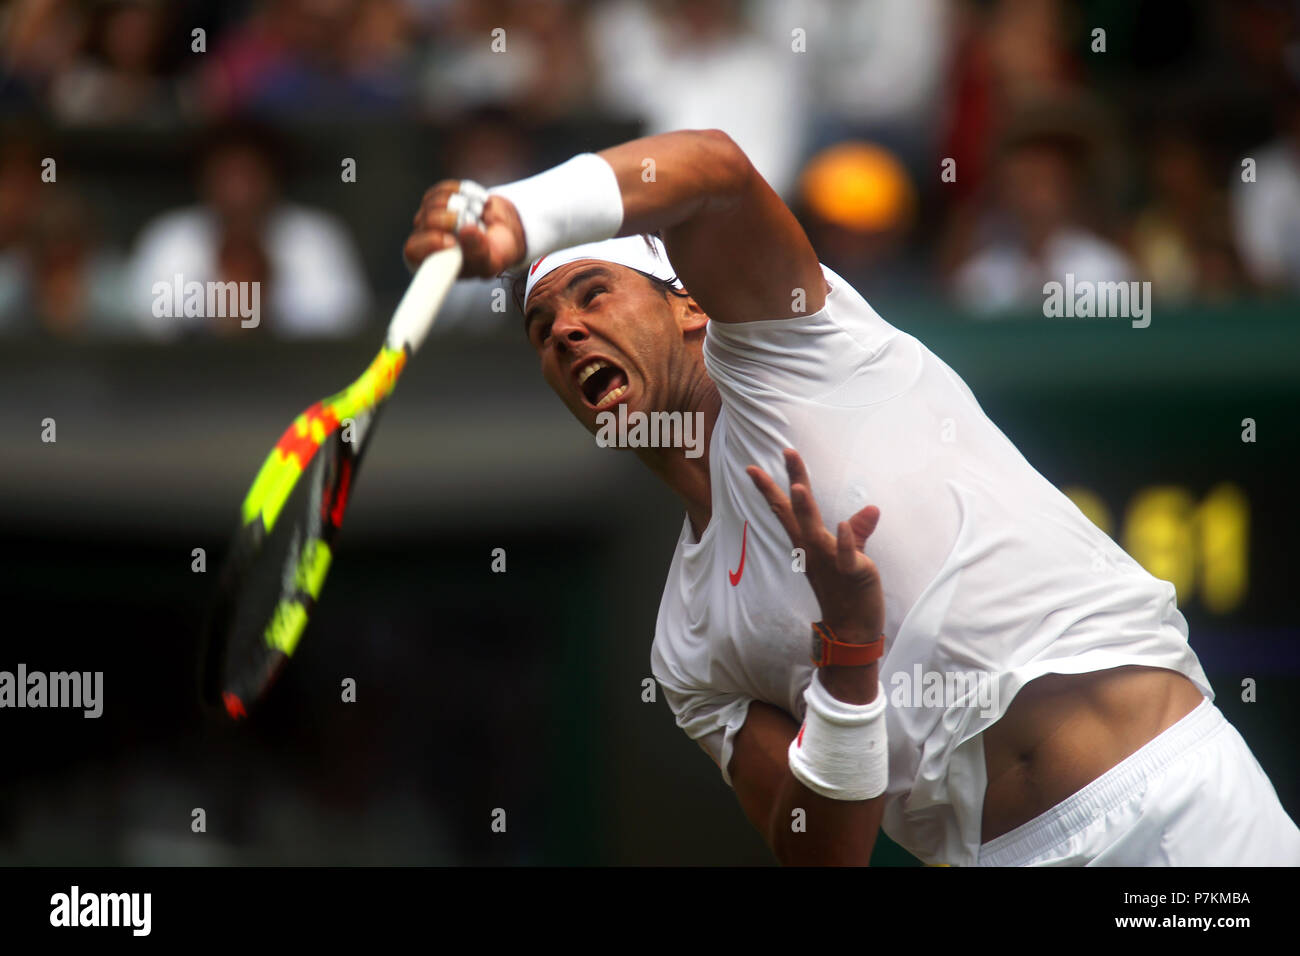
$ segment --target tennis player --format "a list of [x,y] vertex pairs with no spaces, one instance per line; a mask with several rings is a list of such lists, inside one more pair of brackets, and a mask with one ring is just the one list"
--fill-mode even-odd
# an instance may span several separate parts
[[526,330],[548,384],[593,434],[604,411],[699,414],[708,444],[703,456],[681,447],[637,447],[636,454],[680,497],[686,513],[662,598],[651,655],[653,671],[681,728],[714,759],[747,815],[783,863],[868,863],[879,828],[923,861],[959,865],[1137,865],[1300,864],[1300,834],[1240,734],[1224,719],[1189,641],[1172,586],[1149,575],[1036,471],[986,416],[961,378],[915,338],[894,328],[818,258],[797,220],[729,137],[719,131],[681,131],[628,142],[490,191],[482,222],[453,234],[456,212],[481,186],[448,180],[427,191],[404,251],[411,265],[458,239],[465,253],[464,276],[489,277],[519,267]]

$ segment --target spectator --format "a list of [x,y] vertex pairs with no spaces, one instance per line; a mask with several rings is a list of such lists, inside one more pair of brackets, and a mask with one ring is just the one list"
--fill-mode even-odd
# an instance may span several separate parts
[[370,296],[355,247],[345,228],[331,215],[280,199],[273,157],[277,155],[261,131],[251,128],[218,130],[204,154],[200,182],[201,204],[165,213],[144,227],[133,256],[129,290],[132,313],[159,335],[166,336],[185,330],[211,329],[216,319],[153,316],[153,285],[181,275],[184,281],[210,282],[234,273],[269,283],[259,294],[273,333],[285,336],[346,335],[360,328]]
[[1208,166],[1205,147],[1184,130],[1165,129],[1155,137],[1148,155],[1148,184],[1152,196],[1133,223],[1131,244],[1142,272],[1152,280],[1154,295],[1168,303],[1227,298],[1241,290],[1245,280],[1232,238],[1229,209],[1225,193],[1216,187]]
[[32,224],[46,195],[41,188],[39,155],[31,141],[17,130],[5,130],[0,143],[0,330],[21,319],[27,295],[27,274],[28,262],[26,244]]
[[[446,167],[453,176],[467,178],[489,187],[522,179],[536,172],[530,140],[506,111],[485,109],[465,116],[452,132],[448,145]],[[495,331],[520,318],[512,303],[509,279],[494,278],[490,279],[467,279],[456,282],[448,294],[433,330],[436,334],[454,330],[477,334]]]
[[1281,136],[1247,156],[1256,160],[1254,182],[1243,181],[1243,169],[1237,167],[1232,182],[1233,215],[1237,242],[1252,278],[1265,290],[1300,294],[1300,82],[1296,83],[1279,114]]
[[745,150],[756,168],[777,192],[790,197],[806,145],[813,111],[806,90],[805,57],[792,51],[788,35],[780,45],[763,41],[745,22],[739,0],[669,0],[651,5],[617,2],[596,8],[589,40],[597,65],[597,86],[604,98],[603,105],[617,114],[643,119],[648,135],[680,128],[721,128]]
[[29,280],[24,311],[29,321],[34,319],[44,334],[66,339],[127,333],[123,285],[123,261],[117,254],[102,247],[90,207],[66,186],[53,194],[37,216],[30,240]]
[[944,188],[954,199],[969,200],[983,187],[994,145],[1005,135],[1005,122],[1039,99],[1068,96],[1078,85],[1079,69],[1066,35],[1065,14],[1061,0],[993,0],[989,4],[966,0],[952,5],[954,52],[944,130],[941,134],[940,155],[956,160],[957,178]]
[[868,4],[857,0],[759,0],[755,15],[764,35],[770,37],[774,50],[790,50],[796,28],[804,31],[807,54],[795,58],[805,66],[816,112],[812,144],[816,149],[850,138],[865,139],[887,148],[904,162],[911,174],[930,173],[952,34],[952,5],[946,0],[877,0]]
[[0,103],[7,108],[34,106],[45,95],[51,82],[74,64],[86,30],[85,18],[80,4],[69,0],[16,0],[0,7],[0,98]]
[[425,101],[434,112],[445,117],[488,107],[515,112],[533,122],[562,119],[589,105],[593,80],[588,48],[584,40],[586,8],[577,0],[452,0],[438,25],[423,82]]
[[122,258],[102,244],[92,210],[76,191],[67,185],[40,182],[41,165],[34,144],[18,133],[0,152],[0,331],[13,334],[43,333],[64,338],[123,331]]
[[412,23],[404,4],[397,0],[271,0],[218,42],[201,77],[200,89],[205,111],[220,115],[244,112],[301,115],[369,114],[393,110],[406,102],[408,82],[405,76],[408,34]]
[[130,120],[164,120],[177,114],[176,98],[159,71],[160,47],[166,28],[164,10],[159,0],[113,0],[95,7],[86,54],[69,69],[60,73],[51,87],[51,107],[61,120],[74,124],[110,124]]
[[963,306],[981,315],[1042,306],[1044,283],[1051,281],[1064,282],[1067,275],[1093,282],[1132,281],[1137,270],[1125,253],[1084,224],[1083,193],[1097,160],[1099,131],[1083,112],[1070,110],[1064,103],[1047,102],[1040,109],[1025,113],[1010,131],[995,166],[991,208],[981,217],[968,241],[973,248],[956,271],[952,285],[955,298]]

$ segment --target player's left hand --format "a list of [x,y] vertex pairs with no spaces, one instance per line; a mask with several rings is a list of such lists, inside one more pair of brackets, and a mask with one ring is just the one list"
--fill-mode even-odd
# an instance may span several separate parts
[[854,644],[871,643],[884,632],[884,600],[880,577],[874,562],[863,553],[863,546],[878,525],[880,509],[869,505],[838,525],[836,534],[832,534],[824,524],[811,490],[811,483],[804,463],[795,450],[787,448],[784,453],[790,488],[789,499],[761,467],[749,466],[746,471],[778,517],[794,547],[802,548],[806,556],[806,574],[820,605],[823,621],[833,629],[839,641]]

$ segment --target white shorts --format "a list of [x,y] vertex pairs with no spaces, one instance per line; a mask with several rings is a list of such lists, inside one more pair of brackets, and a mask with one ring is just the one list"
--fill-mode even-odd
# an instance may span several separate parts
[[1300,866],[1300,831],[1284,810],[1271,783],[1237,730],[1208,698],[1187,715],[1109,771],[1045,813],[980,847],[978,866]]

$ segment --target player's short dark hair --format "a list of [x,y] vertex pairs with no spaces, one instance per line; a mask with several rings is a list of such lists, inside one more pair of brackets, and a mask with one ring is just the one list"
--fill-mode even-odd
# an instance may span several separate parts
[[[637,273],[643,276],[664,296],[665,300],[671,295],[681,298],[687,298],[690,294],[676,285],[679,281],[675,275],[666,280],[639,270],[633,269]],[[525,269],[512,276],[507,275],[510,285],[513,299],[521,315],[524,310],[524,298],[527,286],[527,271]],[[659,234],[640,234],[653,251],[652,238]]]

